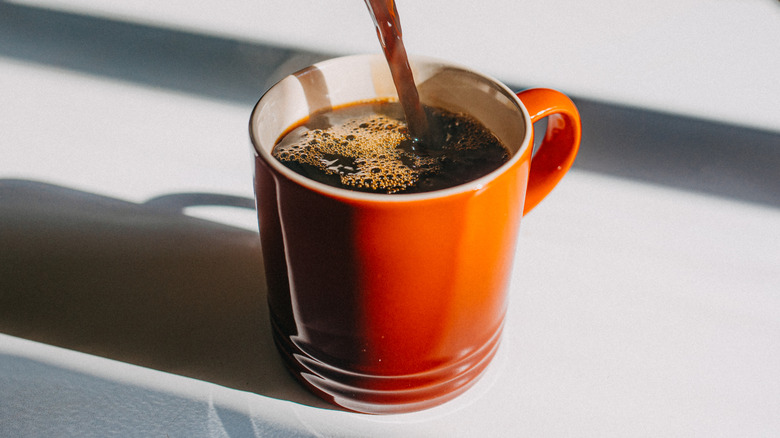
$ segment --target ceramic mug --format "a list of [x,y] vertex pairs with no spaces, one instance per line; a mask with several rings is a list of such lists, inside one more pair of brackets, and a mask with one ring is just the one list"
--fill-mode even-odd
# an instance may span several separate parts
[[[441,190],[414,194],[380,194],[359,192],[324,185],[297,174],[272,157],[271,150],[282,133],[315,111],[355,102],[397,97],[386,61],[381,56],[361,55],[324,61],[284,78],[261,97],[250,118],[250,136],[255,150],[255,192],[274,340],[290,371],[310,390],[335,404],[354,411],[373,413],[407,412],[435,406],[464,392],[483,372],[498,348],[507,305],[507,295],[521,218],[550,192],[573,163],[580,141],[580,117],[574,105],[564,94],[548,89],[532,89],[516,94],[498,81],[468,69],[430,58],[410,59],[422,103],[473,116],[495,134],[512,151],[510,160],[493,172],[465,184]],[[546,134],[537,153],[533,154],[533,122],[548,117]]]

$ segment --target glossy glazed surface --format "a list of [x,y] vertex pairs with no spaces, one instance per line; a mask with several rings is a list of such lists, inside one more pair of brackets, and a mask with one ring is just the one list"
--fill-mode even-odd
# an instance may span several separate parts
[[[251,127],[257,153],[255,178],[261,239],[266,267],[269,305],[275,340],[289,368],[308,388],[340,406],[361,412],[384,413],[416,410],[442,403],[467,389],[485,369],[498,345],[507,304],[507,292],[529,175],[538,180],[529,196],[529,210],[550,191],[572,163],[579,140],[579,116],[566,97],[549,89],[529,93],[534,118],[562,114],[560,120],[552,120],[541,150],[543,167],[531,166],[531,119],[513,93],[496,86],[485,88],[492,80],[448,66],[423,64],[433,81],[421,86],[423,97],[427,91],[445,89],[454,82],[461,88],[471,83],[486,96],[477,113],[498,114],[486,122],[515,154],[507,164],[487,176],[456,188],[415,195],[367,195],[308,182],[270,159],[260,131],[285,126],[278,118],[280,112],[297,113],[282,108],[295,102],[286,100],[295,92],[269,93],[257,104]],[[331,90],[338,87],[338,60],[305,72],[302,80],[305,99],[297,99],[311,108],[311,103],[333,98],[333,93],[311,96],[313,83],[324,84]],[[508,129],[502,125],[512,118],[523,129]],[[343,64],[357,62],[350,57]]]

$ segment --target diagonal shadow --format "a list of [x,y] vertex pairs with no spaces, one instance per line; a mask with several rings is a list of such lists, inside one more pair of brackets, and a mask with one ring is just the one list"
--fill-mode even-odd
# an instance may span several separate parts
[[[0,179],[0,331],[11,335],[277,398],[314,406],[331,407],[303,390],[287,373],[273,345],[265,297],[265,282],[257,233],[183,215],[180,204],[193,205],[193,195],[160,197],[150,204],[137,204],[34,181]],[[251,200],[225,196],[223,205],[248,204]],[[215,204],[220,196],[202,196]]]
[[[247,42],[7,3],[0,1],[0,55],[59,67],[232,102],[250,107],[268,87],[287,74],[333,55]],[[583,119],[583,139],[574,168],[780,208],[780,128],[775,131],[765,131],[583,99],[575,99]]]
[[324,54],[228,39],[169,29],[9,3],[0,1],[0,55],[96,75],[109,77],[247,105],[253,105],[264,91],[283,76],[320,60],[332,57]]
[[580,99],[574,99],[582,116],[583,138],[574,168],[681,189],[774,207],[780,207],[780,132],[773,132],[660,113]]

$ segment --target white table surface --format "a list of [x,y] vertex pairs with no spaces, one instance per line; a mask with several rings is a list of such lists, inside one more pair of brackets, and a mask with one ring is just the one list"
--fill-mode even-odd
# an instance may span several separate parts
[[[761,200],[693,188],[684,174],[653,181],[577,165],[544,202],[523,220],[504,342],[484,379],[457,400],[427,411],[402,415],[372,416],[343,412],[322,404],[287,377],[271,343],[262,289],[251,289],[262,280],[253,211],[235,208],[187,208],[188,217],[145,202],[161,196],[197,192],[252,198],[252,166],[247,136],[250,104],[90,71],[89,62],[80,67],[0,51],[0,262],[0,312],[0,436],[260,436],[767,436],[780,435],[780,213],[774,177]],[[720,2],[702,10],[700,2],[664,2],[670,15],[642,4],[631,5],[632,23],[612,28],[601,22],[607,41],[628,33],[627,41],[670,27],[682,17],[749,14],[760,34],[736,65],[721,63],[717,73],[728,79],[763,55],[747,87],[778,87],[760,67],[778,64],[767,22],[778,18],[776,1]],[[777,142],[778,111],[746,116],[716,108],[700,113],[702,96],[717,104],[747,105],[733,89],[711,97],[706,87],[686,93],[701,70],[679,77],[692,46],[676,47],[668,75],[642,77],[648,89],[677,81],[662,97],[678,99],[673,112],[761,128],[762,148]],[[511,82],[554,85],[590,97],[659,109],[665,105],[630,87],[613,90],[596,83],[567,85],[567,75],[542,69],[525,77],[506,75]],[[246,25],[252,21],[240,13],[231,27],[225,11],[215,7],[213,15],[187,11],[197,28],[264,38],[287,27],[265,31]],[[324,50],[364,48],[344,34],[298,32],[317,20],[303,13],[304,24],[277,39]],[[162,3],[136,2],[112,6],[112,17],[139,18],[142,10],[154,11],[155,23],[170,26],[176,19]],[[573,36],[583,24],[571,16],[558,27],[577,45],[592,47],[596,32]],[[273,26],[272,11],[288,18],[295,9],[263,2],[264,25]],[[596,71],[641,68],[641,60],[632,57],[624,63],[590,65]],[[99,12],[97,2],[57,2],[61,10]],[[715,187],[730,173],[729,165],[707,169]],[[455,47],[466,38],[491,38],[492,27],[482,35],[456,36],[442,47]],[[776,108],[777,100],[752,90],[763,110]],[[404,21],[409,36],[425,22],[411,18]],[[509,72],[498,62],[490,67],[497,76]],[[609,2],[609,11],[627,11],[623,3]],[[719,51],[702,39],[701,54]],[[257,9],[239,1],[235,6],[246,14]],[[312,35],[334,40],[320,48]],[[738,3],[764,12],[747,14]],[[538,15],[546,8],[527,4]],[[743,52],[724,46],[732,56]]]
[[[578,96],[780,131],[780,82],[776,79],[780,66],[780,2],[772,0],[659,0],[653,2],[548,0],[544,1],[502,0],[483,1],[463,0],[397,0],[408,52],[436,56],[469,65],[514,84],[558,88]],[[362,0],[273,0],[189,1],[185,0],[108,2],[99,0],[26,0],[22,3],[221,36],[341,54],[378,51],[375,33]]]

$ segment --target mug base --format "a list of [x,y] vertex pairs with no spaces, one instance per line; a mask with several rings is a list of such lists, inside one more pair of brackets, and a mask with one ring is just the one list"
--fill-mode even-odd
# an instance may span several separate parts
[[455,398],[473,386],[483,374],[495,355],[501,338],[501,328],[480,348],[468,356],[457,361],[435,369],[410,375],[387,376],[383,375],[369,375],[336,368],[313,357],[298,347],[294,341],[280,333],[274,326],[273,335],[275,344],[282,357],[286,367],[296,380],[313,393],[328,402],[350,411],[369,414],[394,414],[414,412],[435,407]]

